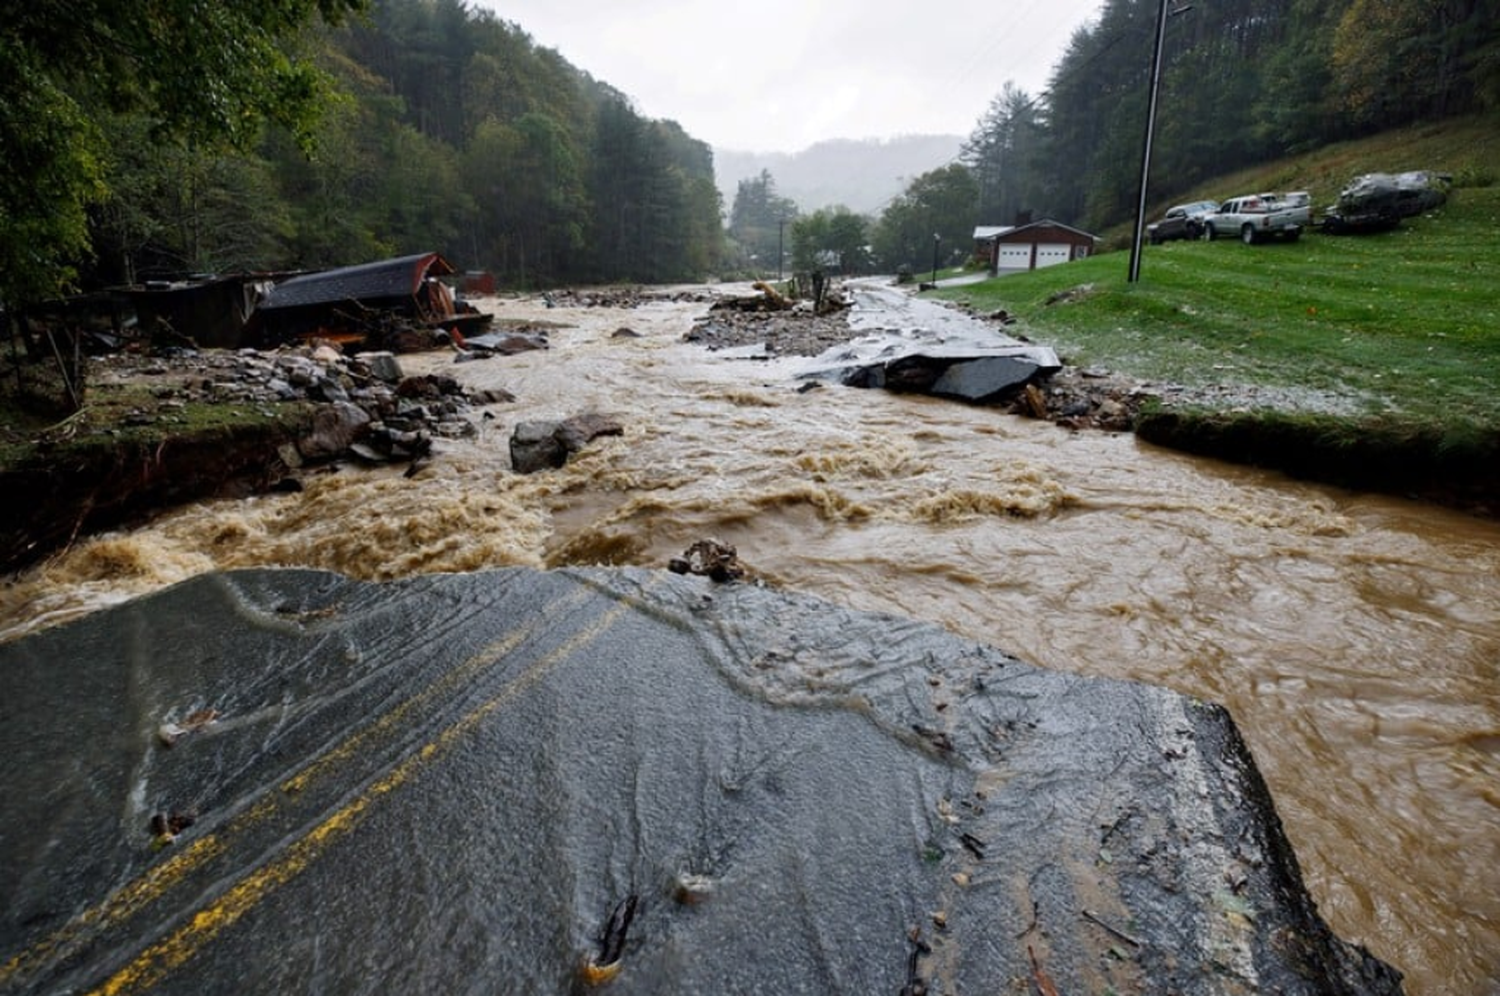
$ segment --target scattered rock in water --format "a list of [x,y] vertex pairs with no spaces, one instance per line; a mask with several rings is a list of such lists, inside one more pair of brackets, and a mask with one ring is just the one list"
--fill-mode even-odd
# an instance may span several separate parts
[[467,352],[460,353],[458,358],[472,358],[491,355],[514,355],[527,352],[550,349],[550,343],[543,332],[511,332],[494,332],[465,340]]
[[516,425],[510,441],[510,451],[513,469],[518,473],[529,474],[548,469],[556,469],[565,465],[569,457],[600,436],[621,436],[624,431],[623,425],[611,416],[594,413],[587,413],[559,421],[525,421]]

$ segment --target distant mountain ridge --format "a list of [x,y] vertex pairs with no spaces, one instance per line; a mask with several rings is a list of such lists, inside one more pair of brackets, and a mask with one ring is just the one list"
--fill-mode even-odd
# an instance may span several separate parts
[[714,148],[715,182],[723,197],[725,213],[732,208],[739,181],[757,177],[763,169],[771,172],[777,194],[795,202],[803,213],[809,213],[840,204],[860,214],[877,214],[917,176],[948,164],[956,159],[966,138],[956,135],[914,135],[883,139],[837,139],[818,143],[798,153],[758,153]]

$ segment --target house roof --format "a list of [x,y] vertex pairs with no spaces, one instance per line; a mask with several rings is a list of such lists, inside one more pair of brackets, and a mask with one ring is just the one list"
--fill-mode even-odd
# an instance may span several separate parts
[[[1044,218],[1025,225],[1017,226],[984,226],[976,227],[975,236],[976,240],[987,240],[1008,237],[1034,229],[1048,227],[1063,229],[1088,239],[1098,241],[1099,237],[1074,227],[1049,218]],[[992,234],[984,235],[980,234],[982,230],[988,231]]]
[[259,305],[259,310],[273,310],[354,300],[410,297],[415,295],[423,280],[429,276],[455,273],[454,268],[436,252],[424,253],[298,276],[276,285]]
[[990,239],[1006,233],[1013,230],[1014,226],[976,226],[974,230],[973,237],[976,241],[981,241]]

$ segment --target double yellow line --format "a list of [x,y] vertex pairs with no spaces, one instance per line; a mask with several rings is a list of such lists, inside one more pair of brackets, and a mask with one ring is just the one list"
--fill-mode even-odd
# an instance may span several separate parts
[[[599,639],[633,606],[622,602],[527,668],[494,697],[486,700],[443,730],[350,801],[291,844],[278,859],[246,875],[170,935],[149,946],[92,992],[111,996],[142,991],[162,981],[267,896],[305,871],[328,847],[354,830],[374,805],[401,787],[422,769],[577,651]],[[206,835],[78,916],[56,932],[15,955],[0,968],[0,986],[82,946],[95,931],[117,926],[162,898],[193,871],[226,853],[233,837],[279,810],[283,797],[300,793],[345,761],[400,727],[413,713],[459,684],[475,677],[504,658],[538,631],[546,620],[539,620],[488,646],[436,682],[327,751],[281,785],[281,793],[265,797],[214,834]],[[548,609],[551,619],[583,602],[590,593],[582,587]]]

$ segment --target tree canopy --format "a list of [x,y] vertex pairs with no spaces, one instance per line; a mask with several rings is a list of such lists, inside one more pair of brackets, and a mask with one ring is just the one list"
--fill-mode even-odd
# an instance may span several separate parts
[[144,0],[131,6],[97,0],[39,0],[18,10],[0,43],[0,302],[25,303],[78,285],[99,286],[182,273],[344,265],[384,255],[435,249],[466,268],[492,268],[507,284],[682,279],[704,275],[722,262],[723,232],[710,148],[671,122],[643,119],[628,98],[535,44],[522,30],[460,0]]
[[[1184,6],[1168,22],[1159,112],[1152,159],[1152,194],[1168,197],[1208,178],[1312,147],[1400,125],[1500,107],[1500,0],[1217,0]],[[1008,83],[969,138],[963,157],[980,182],[980,223],[1007,224],[1019,210],[1099,229],[1129,218],[1137,192],[1158,0],[1106,0],[1096,20],[1075,31],[1044,92],[1030,96]]]
[[728,232],[742,263],[750,269],[774,269],[780,272],[787,247],[786,226],[795,222],[799,215],[799,208],[792,200],[778,195],[774,178],[769,170],[763,169],[758,176],[739,181],[729,218]]
[[134,114],[149,122],[152,141],[180,140],[202,147],[249,146],[267,121],[281,125],[302,141],[308,140],[324,90],[324,76],[308,61],[294,56],[291,43],[301,28],[316,17],[332,24],[363,8],[369,0],[223,0],[209,5],[191,0],[139,0],[128,5],[101,0],[34,0],[9,8],[5,33],[0,38],[0,146],[5,152],[0,171],[0,300],[24,301],[58,291],[72,275],[72,268],[90,248],[89,209],[108,198],[111,169],[108,127],[111,115]]
[[[1031,95],[1009,83],[994,97],[956,161],[920,175],[873,219],[830,208],[806,219],[766,170],[738,184],[726,225],[710,148],[673,122],[643,118],[625,95],[535,44],[522,29],[462,0],[139,0],[32,0],[8,12],[0,61],[0,305],[24,304],[74,286],[103,286],[182,273],[334,266],[434,248],[465,269],[490,269],[507,285],[695,279],[717,271],[780,271],[792,252],[800,265],[838,257],[846,270],[866,266],[920,270],[964,253],[978,224],[1009,224],[1025,214],[1098,230],[1125,221],[1134,210],[1157,0],[1104,0],[1097,18],[1074,32],[1045,90]],[[1316,145],[1414,121],[1500,107],[1500,0],[1217,0],[1185,6],[1169,20],[1150,196],[1162,200],[1214,176]]]

